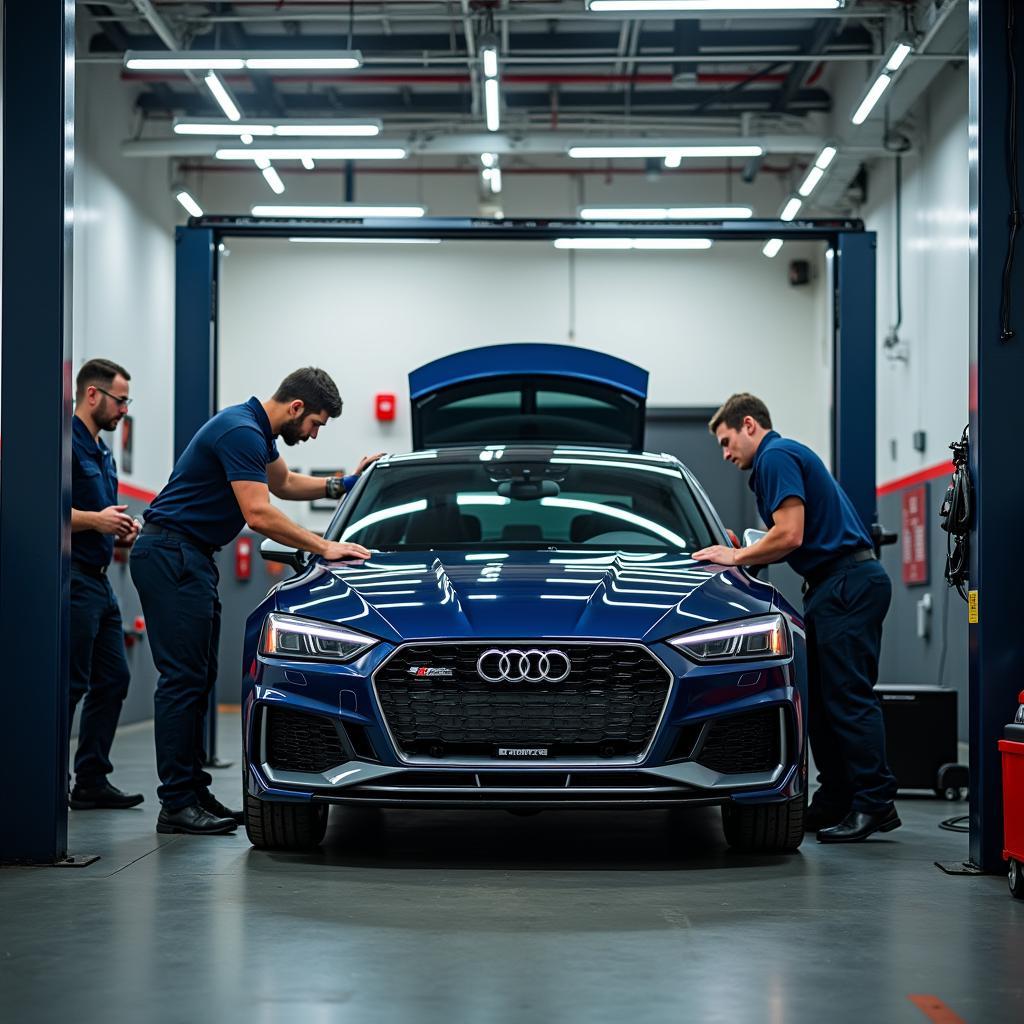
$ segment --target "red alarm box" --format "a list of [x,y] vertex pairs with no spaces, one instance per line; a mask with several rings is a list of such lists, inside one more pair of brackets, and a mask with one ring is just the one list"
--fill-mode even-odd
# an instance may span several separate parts
[[235,572],[236,580],[245,581],[251,579],[253,542],[251,538],[243,536],[237,539],[235,546]]
[[396,409],[396,395],[392,393],[378,393],[375,397],[375,412],[376,418],[380,421],[391,421],[395,419]]

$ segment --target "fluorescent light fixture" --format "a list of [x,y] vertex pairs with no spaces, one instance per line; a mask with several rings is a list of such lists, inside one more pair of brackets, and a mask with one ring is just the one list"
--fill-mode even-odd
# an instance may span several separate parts
[[579,210],[579,218],[587,220],[666,220],[689,219],[749,219],[753,212],[751,208],[739,206],[696,206],[694,207],[648,207],[624,208],[612,207],[584,207]]
[[648,250],[652,251],[673,250],[705,250],[711,248],[713,240],[702,238],[634,238],[566,237],[554,239],[554,246],[559,249],[580,250],[613,251]]
[[217,150],[215,156],[221,160],[253,160],[257,154],[276,160],[287,160],[300,161],[306,157],[321,160],[387,160],[404,159],[407,155],[407,150],[399,148],[332,148],[302,147],[293,148],[234,149],[226,148]]
[[784,221],[792,221],[803,205],[802,199],[794,196],[788,200],[780,214],[780,219]]
[[892,76],[883,72],[875,80],[852,116],[851,120],[854,125],[860,125],[865,121],[877,103],[892,81]]
[[342,219],[348,218],[401,217],[422,217],[426,212],[423,206],[361,206],[352,204],[335,206],[271,205],[259,205],[252,207],[252,216]]
[[632,146],[571,146],[568,151],[569,158],[579,159],[626,158],[666,158],[677,155],[681,158],[707,158],[752,157],[764,155],[762,146],[741,144],[733,145],[678,146],[652,144]]
[[241,113],[215,71],[210,71],[203,80],[228,119],[235,122],[240,121]]
[[177,134],[199,136],[239,136],[247,134],[262,137],[334,137],[338,136],[373,137],[380,133],[383,124],[378,120],[338,121],[292,121],[277,124],[262,122],[222,122],[179,120],[174,123],[173,131]]
[[442,239],[436,238],[311,238],[290,237],[288,241],[294,243],[335,244],[439,244]]
[[307,171],[311,171],[315,169],[315,164],[314,160],[310,157],[306,156],[301,159],[302,165]]
[[484,84],[486,124],[488,130],[493,132],[498,130],[500,126],[500,104],[499,83],[496,78],[488,78]]
[[498,60],[497,49],[493,46],[486,46],[481,51],[484,75],[488,78],[496,78],[498,74]]
[[783,240],[778,238],[772,238],[767,241],[762,249],[762,253],[769,258],[774,258],[782,248],[783,244]]
[[804,197],[809,196],[820,181],[824,174],[824,172],[820,167],[812,166],[805,177],[798,189],[800,195]]
[[484,168],[491,168],[496,166],[498,158],[496,153],[482,153],[480,159]]
[[744,13],[772,13],[780,11],[801,11],[836,10],[842,6],[844,0],[587,0],[587,9],[594,12],[623,13],[713,12],[718,12],[723,16]]
[[240,136],[240,141],[245,145],[252,145],[254,141],[254,137],[250,133],[245,133]]
[[204,212],[192,195],[186,190],[181,190],[176,193],[176,199],[183,208],[193,217],[202,217]]
[[888,72],[895,72],[900,68],[906,59],[913,51],[914,47],[912,43],[906,40],[899,40],[892,49],[891,53],[885,63],[885,70]]
[[257,156],[254,161],[258,169],[265,170],[271,166],[270,160],[264,156]]
[[275,194],[280,194],[285,191],[285,187],[279,176],[277,171],[271,166],[262,169],[262,173],[269,186]]
[[680,167],[682,160],[682,155],[676,151],[665,156],[664,161],[664,167],[673,169]]
[[125,67],[130,70],[331,70],[351,70],[362,66],[362,54],[359,50],[345,51],[283,51],[254,54],[250,51],[215,50],[211,51],[190,50],[186,51],[127,51],[124,60]]
[[243,70],[246,63],[241,58],[220,56],[214,53],[197,54],[192,56],[169,54],[153,55],[129,52],[125,53],[125,67],[129,70],[149,71],[162,70]]
[[836,147],[826,145],[818,155],[815,161],[815,166],[823,170],[828,168],[837,154]]
[[483,172],[484,179],[488,184],[492,193],[496,194],[501,192],[502,188],[501,168],[495,167],[486,169]]

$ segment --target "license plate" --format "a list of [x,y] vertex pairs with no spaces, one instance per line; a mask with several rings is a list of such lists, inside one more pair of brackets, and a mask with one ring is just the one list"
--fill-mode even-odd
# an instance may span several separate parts
[[548,748],[532,747],[499,747],[497,750],[497,757],[518,758],[543,758],[548,756],[549,752]]

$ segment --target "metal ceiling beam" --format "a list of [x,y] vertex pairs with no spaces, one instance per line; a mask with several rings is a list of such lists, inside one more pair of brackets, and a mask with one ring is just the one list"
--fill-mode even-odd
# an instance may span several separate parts
[[[701,89],[636,90],[630,99],[633,113],[652,112],[681,114],[704,113],[714,117],[726,111],[772,112],[778,89],[749,90],[716,97]],[[346,109],[349,113],[382,116],[406,113],[440,115],[473,113],[469,90],[446,92],[428,92],[418,89],[405,94],[397,92],[362,92],[346,94]],[[163,97],[143,92],[138,99],[138,107],[148,114],[182,114],[186,116],[205,116],[211,107],[204,97],[175,92],[171,107]],[[560,91],[558,100],[560,112],[620,111],[621,96],[595,91]],[[509,112],[550,111],[550,92],[543,87],[518,90],[504,89],[503,103]],[[297,116],[311,116],[315,113],[336,113],[335,103],[323,93],[287,93],[286,99],[290,112]],[[804,89],[789,104],[790,113],[825,112],[831,109],[831,96],[823,89]],[[258,105],[258,98],[242,92],[247,117],[255,119],[278,116],[275,111]]]

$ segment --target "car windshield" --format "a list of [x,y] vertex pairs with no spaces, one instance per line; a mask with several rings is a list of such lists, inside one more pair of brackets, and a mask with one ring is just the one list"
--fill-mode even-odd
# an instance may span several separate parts
[[694,551],[716,542],[689,486],[678,470],[657,457],[624,454],[611,459],[584,452],[529,459],[508,459],[500,448],[485,450],[471,461],[432,461],[426,456],[402,458],[375,467],[365,485],[328,532],[328,538],[354,542],[375,550],[504,548],[527,549],[577,547],[640,551]]

